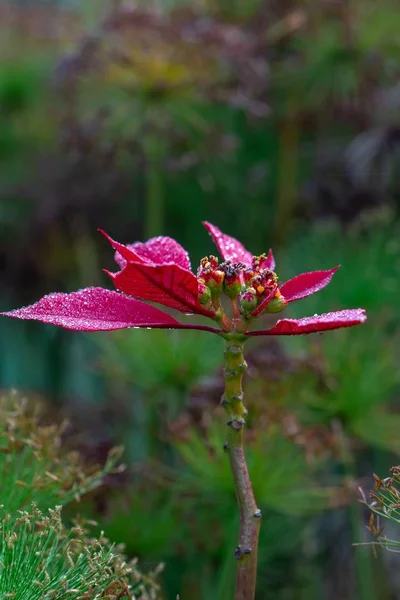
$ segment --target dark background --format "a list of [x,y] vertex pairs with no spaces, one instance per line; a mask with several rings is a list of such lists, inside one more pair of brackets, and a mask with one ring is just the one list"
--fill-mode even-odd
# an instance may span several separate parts
[[[247,404],[251,415],[247,434],[248,456],[258,502],[265,516],[261,536],[258,600],[344,599],[400,599],[397,556],[352,545],[369,540],[368,513],[359,502],[359,488],[371,489],[373,471],[384,477],[399,455],[399,209],[400,86],[399,5],[395,0],[209,0],[185,2],[41,2],[0,2],[0,223],[1,309],[26,305],[46,293],[109,283],[101,268],[113,268],[112,251],[96,230],[99,226],[124,243],[162,234],[174,237],[190,251],[193,267],[214,248],[200,221],[206,219],[238,238],[257,254],[274,247],[282,281],[300,272],[343,264],[328,288],[288,309],[288,317],[362,306],[370,318],[365,326],[302,339],[256,341],[248,344]],[[150,567],[165,562],[162,599],[229,600],[232,596],[237,519],[234,491],[222,449],[224,420],[220,407],[222,342],[202,332],[129,331],[81,335],[39,324],[3,320],[0,324],[0,385],[38,394],[75,424],[80,450],[102,461],[111,445],[124,443],[127,473],[108,480],[105,490],[92,495],[80,509],[100,519],[109,536]],[[388,535],[399,540],[400,531],[388,524]]]

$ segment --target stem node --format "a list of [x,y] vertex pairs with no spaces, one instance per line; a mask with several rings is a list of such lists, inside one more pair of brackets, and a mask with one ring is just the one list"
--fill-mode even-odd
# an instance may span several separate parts
[[234,430],[238,431],[242,429],[242,428],[245,424],[245,420],[241,418],[236,419],[232,418],[234,419],[230,419],[226,422],[227,426],[229,426],[233,428]]
[[249,555],[252,553],[252,549],[250,548],[242,548],[241,544],[240,546],[239,544],[235,550],[235,558],[238,560],[242,559],[245,555]]
[[225,406],[230,405],[230,401],[224,396],[222,396],[221,401],[221,405],[225,407]]

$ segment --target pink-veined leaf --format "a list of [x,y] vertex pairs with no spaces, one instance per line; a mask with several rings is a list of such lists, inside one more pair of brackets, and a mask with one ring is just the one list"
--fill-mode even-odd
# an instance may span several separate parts
[[367,317],[364,309],[349,309],[340,311],[328,313],[297,319],[282,319],[277,322],[275,326],[269,329],[249,332],[247,335],[251,336],[274,335],[298,335],[307,334],[315,332],[323,332],[329,330],[353,326],[365,322]]
[[185,249],[176,241],[172,238],[165,236],[161,236],[152,238],[145,242],[140,242],[134,243],[131,247],[135,253],[139,255],[145,262],[156,264],[168,264],[173,263],[186,270],[191,270],[191,265],[189,255]]
[[161,265],[155,265],[135,263],[127,263],[123,270],[115,274],[105,271],[113,280],[115,287],[127,294],[143,300],[151,301],[177,310],[184,313],[202,314],[211,317],[215,316],[215,312],[207,310],[201,305],[198,299],[198,281],[192,273],[175,264]]
[[301,274],[287,281],[281,286],[280,291],[287,301],[288,302],[299,300],[315,293],[322,289],[329,284],[335,272],[339,269],[339,265],[329,270],[320,270],[304,273]]
[[134,244],[126,245],[120,243],[114,240],[103,230],[99,229],[98,231],[107,239],[112,247],[116,250],[114,258],[118,265],[123,269],[127,262],[138,262],[140,263],[144,261],[138,254],[134,252],[133,248]]
[[145,242],[138,242],[131,244],[125,245],[115,241],[107,234],[103,231],[99,230],[107,239],[116,251],[115,259],[120,268],[124,268],[126,261],[131,262],[142,262],[152,264],[168,264],[172,263],[176,264],[182,268],[190,271],[191,267],[189,255],[183,247],[172,238],[165,236],[161,236],[152,238]]
[[264,260],[263,267],[266,268],[270,269],[273,271],[275,271],[275,265],[276,267],[274,256],[271,248],[269,251],[265,261]]
[[202,222],[212,238],[224,260],[230,260],[233,262],[242,262],[248,267],[250,267],[252,263],[253,254],[246,249],[239,241],[232,237],[225,234],[217,227],[208,222]]
[[32,305],[1,314],[11,317],[21,319],[36,320],[46,323],[78,331],[93,331],[121,329],[131,327],[174,328],[181,325],[176,319],[154,307],[120,293],[99,287],[92,287],[69,293],[53,293],[43,297],[39,301]]

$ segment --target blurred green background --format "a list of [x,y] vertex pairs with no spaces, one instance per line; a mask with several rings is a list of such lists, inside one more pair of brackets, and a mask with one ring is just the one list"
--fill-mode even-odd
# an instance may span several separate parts
[[[397,0],[163,0],[151,2],[0,1],[0,221],[1,309],[29,304],[43,294],[109,283],[101,268],[113,268],[112,252],[95,229],[104,227],[116,240],[130,242],[161,234],[173,236],[190,251],[193,266],[213,248],[200,220],[210,220],[258,254],[274,246],[281,280],[303,271],[343,264],[329,288],[287,310],[291,317],[362,306],[370,316],[366,326],[299,339],[248,342],[247,404],[251,412],[247,434],[248,457],[257,498],[264,515],[261,537],[258,600],[363,600],[400,598],[399,563],[395,555],[373,554],[352,544],[369,539],[368,515],[359,501],[359,487],[370,490],[373,472],[385,473],[400,455],[399,372],[400,179],[399,174],[400,122],[400,13]],[[124,544],[147,565],[165,562],[162,599],[231,600],[235,566],[233,556],[238,526],[234,492],[223,450],[224,418],[220,411],[222,341],[202,332],[126,331],[109,334],[75,334],[44,325],[4,320],[0,324],[0,386],[37,392],[72,419],[86,456],[102,458],[113,444],[125,444],[126,476],[109,478],[105,489],[92,495],[80,509],[100,520],[109,537]]]

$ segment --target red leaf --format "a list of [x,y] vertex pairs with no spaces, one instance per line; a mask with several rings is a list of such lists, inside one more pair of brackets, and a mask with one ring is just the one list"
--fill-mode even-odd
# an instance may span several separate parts
[[123,270],[115,274],[107,272],[113,280],[116,288],[132,296],[157,303],[177,310],[184,313],[190,313],[201,314],[212,317],[216,313],[204,309],[198,299],[198,283],[196,277],[189,271],[175,264],[159,265],[132,263],[127,263]]
[[159,265],[172,263],[190,271],[191,267],[189,255],[186,251],[180,244],[170,237],[162,236],[152,238],[146,242],[137,242],[133,244],[125,245],[119,243],[115,241],[103,231],[99,230],[108,240],[117,252],[115,256],[116,263],[123,269],[127,261],[136,262],[141,262]]
[[127,261],[132,262],[144,262],[142,258],[138,254],[134,252],[133,248],[134,244],[129,245],[125,245],[118,242],[114,240],[103,230],[99,229],[98,231],[104,235],[111,245],[116,251],[115,256],[115,260],[122,270],[125,265]]
[[224,260],[230,260],[233,262],[243,262],[246,266],[250,267],[252,263],[253,254],[248,251],[238,240],[225,234],[217,227],[208,222],[203,222],[203,224],[211,236],[219,251]]
[[69,329],[80,331],[94,331],[122,329],[130,327],[169,328],[180,328],[185,327],[169,315],[156,308],[117,292],[97,287],[77,291],[69,294],[61,293],[55,293],[45,296],[34,304],[29,306],[1,314],[14,318],[35,320]]
[[264,263],[264,268],[267,268],[273,270],[271,271],[275,271],[275,261],[272,250],[271,248],[268,253],[267,257]]
[[322,289],[329,284],[335,272],[339,269],[339,265],[329,270],[319,270],[301,274],[287,281],[281,286],[280,291],[287,301],[290,302],[296,301],[313,294]]
[[165,236],[159,236],[148,240],[146,243],[138,242],[130,246],[134,252],[140,256],[145,262],[159,265],[172,263],[177,265],[183,269],[190,271],[191,269],[190,259],[188,254],[182,246],[172,238]]
[[357,325],[366,321],[366,314],[364,309],[351,309],[307,317],[299,319],[283,319],[278,321],[275,326],[269,329],[250,332],[246,335],[252,336],[269,335],[298,335],[324,331]]

